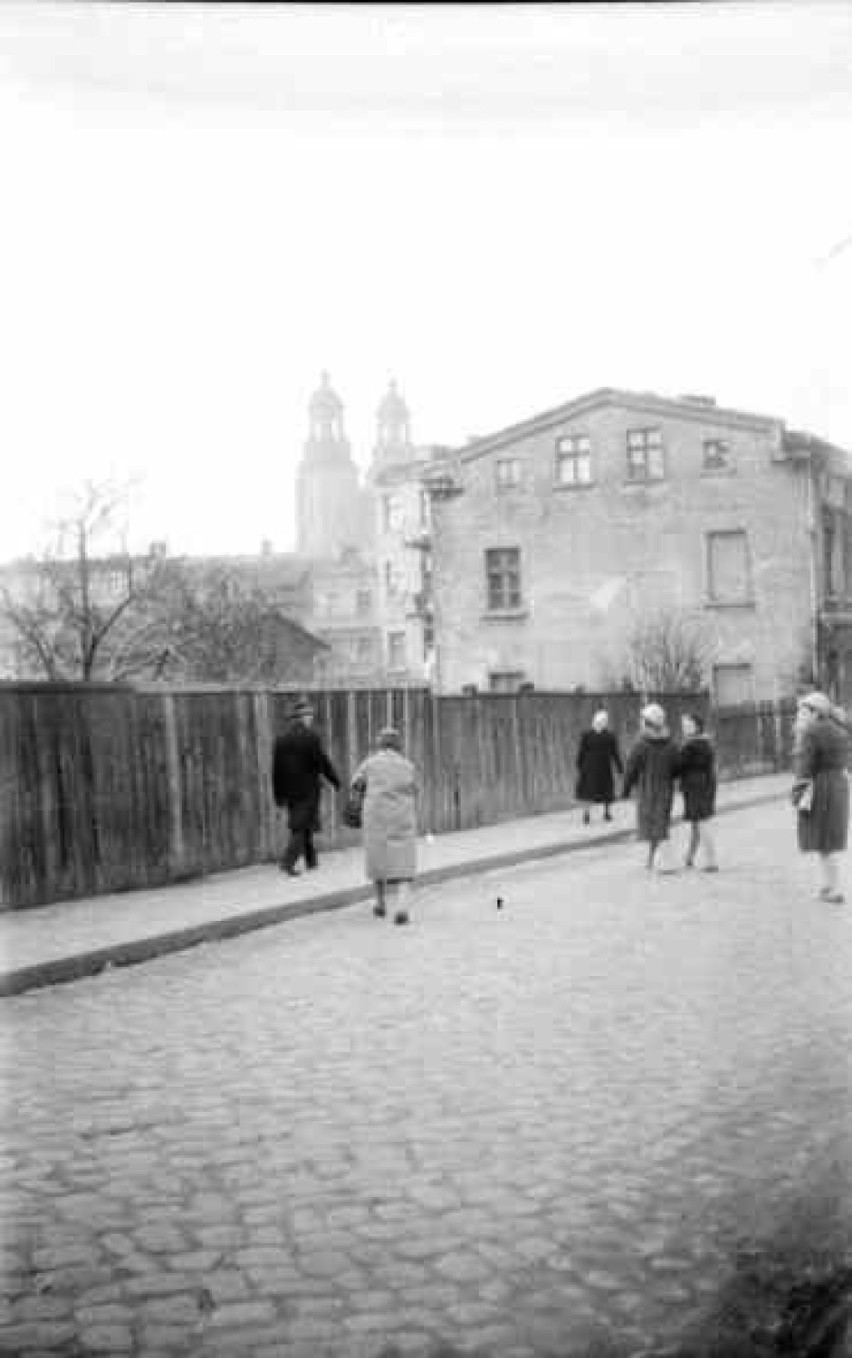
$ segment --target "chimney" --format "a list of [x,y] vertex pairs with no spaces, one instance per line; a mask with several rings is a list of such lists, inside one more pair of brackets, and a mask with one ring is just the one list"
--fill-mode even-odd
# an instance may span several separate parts
[[271,540],[267,539],[263,539],[261,545],[261,555],[265,557],[271,556],[273,551],[273,546]]
[[715,397],[707,395],[687,393],[680,396],[679,399],[682,403],[711,408],[716,406],[717,402]]

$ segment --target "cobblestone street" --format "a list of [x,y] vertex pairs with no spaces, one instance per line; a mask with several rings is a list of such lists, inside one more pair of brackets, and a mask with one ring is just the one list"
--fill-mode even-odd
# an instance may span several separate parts
[[790,807],[780,804],[741,811],[719,820],[720,874],[648,878],[639,846],[624,844],[429,888],[408,930],[374,920],[366,905],[306,918],[240,938],[4,1002],[3,1277],[0,1353],[22,1355],[54,1353],[375,1358],[392,1342],[403,1354],[427,1354],[440,1341],[500,1358],[539,1354],[582,1355],[607,1338],[623,1355],[672,1340],[715,1295],[729,1273],[736,1244],[768,1230],[804,1183],[829,1183],[846,1222],[852,1019],[852,906],[826,906],[814,898],[815,864],[795,856]]

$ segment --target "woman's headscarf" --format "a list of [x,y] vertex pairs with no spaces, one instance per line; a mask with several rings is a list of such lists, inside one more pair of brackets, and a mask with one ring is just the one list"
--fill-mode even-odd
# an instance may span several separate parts
[[642,708],[641,719],[644,725],[655,731],[662,731],[665,727],[666,723],[665,712],[659,704],[651,703]]
[[394,728],[390,727],[386,727],[379,733],[378,740],[378,748],[395,750],[397,752],[401,752],[402,748],[402,739],[400,733]]
[[603,708],[594,714],[592,721],[592,727],[597,733],[602,731],[608,726],[608,713]]

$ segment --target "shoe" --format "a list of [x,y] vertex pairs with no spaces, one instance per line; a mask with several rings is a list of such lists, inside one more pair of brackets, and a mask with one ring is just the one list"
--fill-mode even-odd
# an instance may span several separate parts
[[590,814],[588,810],[583,811],[583,825],[590,825]]
[[409,915],[407,911],[401,910],[394,915],[393,921],[395,925],[404,925],[409,923]]
[[612,815],[606,810],[603,820],[610,823],[613,819]]
[[284,864],[280,864],[280,870],[290,877],[298,877],[301,875],[299,870],[295,867]]
[[684,869],[694,869],[694,860],[687,858],[684,862]]
[[845,895],[841,892],[824,891],[820,893],[821,898],[828,903],[843,903],[845,900]]
[[701,869],[706,873],[716,873],[720,871],[717,865],[707,865]]
[[317,870],[319,865],[317,860],[312,862],[306,863],[306,869],[309,871],[313,871]]
[[385,918],[387,913],[386,907],[383,905],[375,904],[373,907],[373,915],[378,918]]

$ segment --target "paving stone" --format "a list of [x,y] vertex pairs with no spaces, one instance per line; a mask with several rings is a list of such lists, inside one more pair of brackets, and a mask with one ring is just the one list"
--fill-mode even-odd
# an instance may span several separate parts
[[74,1306],[74,1319],[80,1325],[93,1325],[130,1324],[133,1319],[133,1312],[130,1307],[119,1302],[107,1302]]
[[187,1249],[187,1243],[183,1233],[171,1226],[163,1225],[146,1225],[136,1229],[135,1236],[137,1243],[143,1250],[155,1254],[172,1253]]
[[490,1270],[487,1264],[473,1255],[460,1252],[445,1255],[435,1262],[435,1270],[442,1275],[449,1278],[462,1283],[484,1280],[490,1276]]
[[80,1332],[80,1341],[85,1348],[95,1353],[131,1353],[134,1347],[132,1331],[129,1327],[114,1325],[84,1327]]
[[203,1275],[201,1281],[203,1286],[207,1288],[217,1304],[222,1304],[241,1301],[249,1298],[251,1293],[245,1276],[241,1271],[217,1269]]

